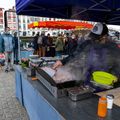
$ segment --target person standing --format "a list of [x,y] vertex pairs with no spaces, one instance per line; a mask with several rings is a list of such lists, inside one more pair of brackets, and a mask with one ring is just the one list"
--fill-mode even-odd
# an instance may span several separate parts
[[48,33],[46,37],[47,41],[46,40],[47,44],[46,51],[46,55],[44,56],[49,57],[54,56],[54,53],[52,49],[53,41],[53,40],[49,33]]
[[64,44],[63,37],[59,34],[57,39],[55,43],[56,56],[61,57],[63,52],[64,46]]
[[[3,56],[4,54],[3,55],[4,50],[3,43],[4,45],[3,39],[0,33],[0,55]],[[1,66],[4,65],[4,60],[0,58],[0,64],[0,68],[3,68]]]
[[48,44],[48,37],[47,35],[46,37],[44,32],[42,39],[42,57],[45,57],[46,56],[46,52]]
[[14,39],[12,35],[10,33],[10,28],[8,27],[5,28],[5,33],[2,35],[4,43],[3,47],[4,45],[5,59],[5,72],[8,72],[9,70],[13,70],[14,55],[13,53],[14,43]]
[[71,38],[69,39],[67,48],[68,54],[69,55],[71,56],[76,50],[78,43],[77,44],[77,39],[75,34],[72,34]]
[[3,45],[4,43],[1,33],[0,35],[0,53],[3,53],[4,51]]
[[17,32],[15,32],[14,35],[14,58],[15,64],[18,64],[18,41]]
[[33,43],[34,53],[36,55],[40,55],[38,54],[39,52],[38,39],[40,35],[39,36],[39,31],[33,39]]
[[42,34],[38,36],[37,45],[38,43],[38,53],[39,57],[42,57],[42,50],[43,38],[44,34],[42,32]]
[[82,44],[84,42],[84,38],[82,34],[83,33],[79,33],[78,35],[78,39],[77,43],[80,44]]
[[[89,34],[88,38],[90,38],[89,40],[85,40],[82,44],[79,44],[76,50],[73,54],[72,56],[68,56],[68,57],[60,61],[58,61],[53,65],[53,69],[56,69],[61,66],[72,63],[72,65],[74,61],[75,64],[73,65],[76,66],[75,68],[80,68],[78,72],[80,72],[81,66],[82,68],[81,72],[82,71],[84,71],[82,80],[84,80],[84,84],[94,88],[95,90],[95,92],[99,92],[105,89],[103,86],[95,86],[90,82],[91,80],[92,74],[96,71],[102,71],[107,72],[114,75],[118,78],[118,81],[113,81],[118,83],[113,83],[115,87],[119,85],[120,83],[120,79],[119,81],[120,75],[120,55],[119,57],[120,50],[117,45],[117,44],[109,40],[108,32],[108,28],[106,24],[102,23],[97,23],[93,28]],[[80,61],[82,61],[82,64],[80,64]],[[77,66],[76,65],[76,63],[78,63]]]

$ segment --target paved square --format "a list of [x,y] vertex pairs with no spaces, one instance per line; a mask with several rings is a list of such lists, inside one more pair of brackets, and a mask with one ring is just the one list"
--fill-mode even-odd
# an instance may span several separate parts
[[0,70],[0,120],[29,120],[27,114],[27,113],[23,107],[21,105],[17,99],[16,100],[15,93],[15,76],[14,78],[15,74],[14,76],[15,73],[14,72],[10,72],[6,73],[5,72]]

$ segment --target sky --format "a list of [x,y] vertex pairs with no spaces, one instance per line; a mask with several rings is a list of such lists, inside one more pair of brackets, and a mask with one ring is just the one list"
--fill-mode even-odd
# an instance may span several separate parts
[[14,5],[15,7],[15,0],[0,0],[0,6],[1,8],[5,8],[5,10],[6,10],[13,7]]

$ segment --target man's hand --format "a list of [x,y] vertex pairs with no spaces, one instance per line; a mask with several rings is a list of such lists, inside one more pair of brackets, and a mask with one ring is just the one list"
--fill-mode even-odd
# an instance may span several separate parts
[[57,62],[53,65],[53,69],[55,69],[61,66],[63,66],[62,62],[60,61],[55,61]]

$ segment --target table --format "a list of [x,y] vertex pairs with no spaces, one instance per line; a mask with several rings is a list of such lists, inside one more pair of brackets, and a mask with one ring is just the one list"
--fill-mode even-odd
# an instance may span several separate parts
[[22,58],[29,58],[30,55],[33,55],[33,50],[22,50],[20,51],[21,57]]
[[[98,120],[97,111],[98,100],[98,96],[97,95],[93,95],[92,98],[87,99],[76,102],[71,101],[68,97],[59,98],[59,99],[53,97],[50,93],[40,82],[41,81],[32,81],[31,78],[28,78],[25,71],[22,70],[20,66],[16,66],[15,70],[16,78],[16,96],[17,98],[20,102],[26,109],[29,116],[30,120]],[[108,116],[104,119],[107,120],[119,120],[120,114],[120,107],[114,105],[112,110],[108,111]]]

